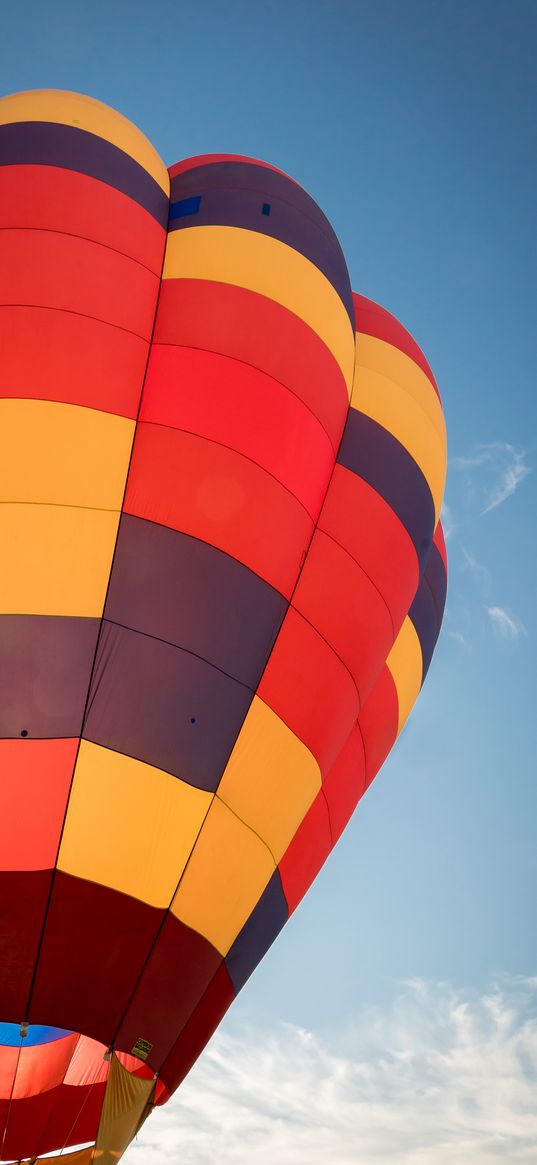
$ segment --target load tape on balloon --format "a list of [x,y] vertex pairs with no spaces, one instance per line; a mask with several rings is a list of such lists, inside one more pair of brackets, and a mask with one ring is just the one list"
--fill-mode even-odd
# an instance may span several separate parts
[[[424,680],[439,631],[446,592],[446,552],[439,519],[447,460],[442,405],[429,364],[408,332],[383,308],[352,291],[345,260],[332,226],[306,190],[273,166],[241,156],[211,155],[185,160],[167,170],[146,138],[119,114],[86,96],[45,91],[17,94],[0,101],[1,222],[0,423],[0,810],[2,825],[0,888],[0,1123],[3,1159],[33,1157],[71,1145],[97,1144],[87,1159],[117,1160],[150,1104],[163,1102],[182,1080],[232,1001],[314,879],[403,727]],[[119,1132],[117,1095],[129,1097]],[[134,1085],[120,1088],[121,1071]]]

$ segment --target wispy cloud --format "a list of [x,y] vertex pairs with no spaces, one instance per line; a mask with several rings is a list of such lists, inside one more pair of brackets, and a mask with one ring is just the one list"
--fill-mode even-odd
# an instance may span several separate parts
[[153,1114],[125,1159],[133,1165],[167,1165],[172,1160],[197,1165],[314,1165],[463,1165],[534,1164],[537,1139],[537,980],[506,980],[482,995],[457,991],[445,984],[409,983],[391,1008],[362,1014],[337,1049],[320,1036],[286,1024],[268,1032],[219,1033],[169,1106]]
[[452,536],[455,529],[455,522],[452,509],[444,499],[441,509],[441,521],[445,539],[447,542]]
[[523,623],[517,616],[510,614],[501,607],[492,606],[487,608],[488,614],[495,630],[502,639],[512,642],[517,641],[521,636],[526,634],[526,629]]
[[[494,442],[484,445],[477,446],[473,454],[466,457],[459,457],[452,459],[451,464],[454,469],[467,472],[469,488],[472,496],[480,496],[481,514],[487,513],[499,506],[515,493],[520,484],[532,471],[527,462],[527,453],[506,442]],[[474,471],[482,471],[479,476],[482,480],[478,482]]]

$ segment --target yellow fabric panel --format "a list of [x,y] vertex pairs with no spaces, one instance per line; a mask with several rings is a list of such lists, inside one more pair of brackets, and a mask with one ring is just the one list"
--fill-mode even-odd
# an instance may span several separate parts
[[168,906],[212,799],[212,794],[193,787],[163,771],[142,762],[86,741],[81,741],[58,862],[59,868],[72,875],[107,886],[156,907]]
[[321,785],[320,769],[313,755],[276,714],[260,699],[255,696],[234,748],[218,789],[218,797],[224,802],[265,841],[277,863],[283,855]]
[[0,499],[10,502],[37,502],[120,510],[122,502],[135,425],[133,420],[76,405],[29,399],[1,399],[0,404]]
[[339,296],[327,278],[314,264],[285,243],[257,232],[235,227],[209,225],[198,227],[190,227],[169,233],[167,241],[163,277],[213,280],[240,286],[275,300],[306,322],[325,342],[342,369],[350,395],[353,377],[355,338],[347,312]]
[[3,549],[0,576],[0,613],[99,617],[102,613],[119,520],[119,512],[33,504],[5,504],[0,504],[0,545]]
[[399,734],[419,694],[422,680],[422,654],[419,639],[411,619],[407,616],[387,658],[387,665],[393,678],[397,691],[399,708],[398,729]]
[[93,1159],[93,1147],[91,1146],[81,1150],[77,1150],[72,1153],[62,1153],[52,1157],[48,1156],[45,1158],[41,1157],[37,1158],[25,1159],[20,1165],[33,1165],[37,1161],[39,1162],[46,1161],[46,1165],[91,1165]]
[[384,340],[357,332],[356,343],[356,368],[370,369],[384,376],[405,390],[424,411],[444,442],[446,441],[446,429],[442,406],[438,395],[425,372],[405,353]]
[[121,1063],[114,1052],[110,1064],[110,1072],[107,1083],[96,1142],[91,1161],[98,1162],[102,1165],[114,1165],[122,1156],[146,1117],[153,1101],[156,1082],[154,1078],[144,1079],[129,1072]]
[[167,169],[154,148],[142,132],[119,112],[89,96],[69,91],[46,89],[19,92],[0,99],[0,124],[4,124],[28,121],[57,123],[74,126],[96,135],[110,142],[129,155],[143,167],[157,182],[168,196],[170,187]]
[[225,956],[255,906],[274,872],[275,864],[265,844],[216,797],[214,799],[171,907],[175,916],[209,940]]
[[437,522],[440,512],[443,495],[447,460],[446,443],[422,409],[405,390],[384,376],[371,370],[357,367],[355,377],[351,405],[372,418],[393,435],[408,451],[423,473],[430,487],[435,507],[435,517]]

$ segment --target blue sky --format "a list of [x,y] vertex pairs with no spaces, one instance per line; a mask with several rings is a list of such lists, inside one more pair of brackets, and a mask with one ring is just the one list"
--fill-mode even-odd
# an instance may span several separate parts
[[[512,1090],[520,1096],[537,1064],[536,944],[535,615],[536,410],[534,381],[536,251],[535,66],[537,8],[532,0],[326,0],[126,3],[122,0],[30,0],[24,5],[3,0],[0,58],[3,91],[52,86],[86,92],[117,107],[145,131],[168,165],[186,155],[216,151],[245,153],[272,161],[307,187],[329,216],[343,245],[354,288],[391,309],[418,338],[436,374],[446,410],[450,456],[446,497],[450,580],[445,626],[424,691],[407,729],[316,884],[238,1000],[198,1078],[209,1096],[215,1055],[238,1057],[247,1078],[257,1074],[277,1089],[286,1057],[312,1092],[339,1063],[369,1065],[381,1113],[368,1141],[350,1147],[340,1130],[363,1118],[341,1106],[328,1113],[323,1151],[333,1165],[388,1160],[412,1165],[438,1118],[413,1108],[418,1149],[397,1138],[386,1148],[382,1139],[388,1095],[408,1107],[398,1074],[375,1074],[388,1033],[401,1030],[405,1013],[417,1018],[404,1047],[414,1049],[413,1097],[429,1087],[426,1066],[451,1032],[452,1063],[471,1047],[475,1061],[514,1062]],[[495,1127],[500,1107],[493,1095],[468,1151],[464,1140],[431,1150],[434,1162],[526,1161],[521,1118]],[[291,1103],[285,1153],[277,1143],[277,1118],[251,1122],[231,1161],[263,1160],[254,1137],[283,1165],[314,1161],[307,1141],[293,1139],[298,1119]],[[190,1165],[224,1161],[222,1131],[190,1145]],[[533,1031],[522,1068],[513,1049],[530,1015]],[[165,1160],[153,1117],[150,1152],[138,1150],[149,1165]],[[459,1105],[479,1104],[470,1086],[457,1094]],[[204,1124],[190,1085],[192,1128]],[[460,1009],[472,1020],[472,1039],[457,1026]],[[506,1046],[504,1014],[519,1020]],[[248,1058],[265,1049],[265,1075]],[[251,1098],[251,1112],[259,1116],[261,1100]],[[449,1073],[438,1086],[451,1095]]]

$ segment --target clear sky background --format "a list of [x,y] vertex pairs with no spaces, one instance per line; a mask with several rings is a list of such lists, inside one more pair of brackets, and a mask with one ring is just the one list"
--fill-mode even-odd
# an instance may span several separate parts
[[311,891],[241,995],[207,1053],[166,1112],[153,1116],[130,1156],[134,1165],[180,1161],[187,1165],[326,1165],[456,1165],[537,1161],[536,754],[536,396],[535,392],[537,12],[536,0],[218,0],[16,0],[1,0],[0,55],[2,91],[52,86],[86,92],[116,107],[145,131],[168,165],[186,155],[222,151],[262,157],[292,174],[321,204],[341,240],[355,289],[381,302],[409,328],[428,355],[444,399],[450,454],[445,516],[450,572],[447,613],[439,645],[413,718]]

